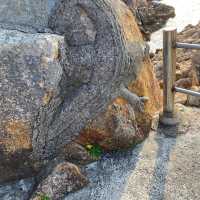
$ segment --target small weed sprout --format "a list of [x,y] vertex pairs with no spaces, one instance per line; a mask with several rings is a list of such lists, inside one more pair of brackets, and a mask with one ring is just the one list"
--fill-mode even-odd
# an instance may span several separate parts
[[50,197],[49,197],[45,194],[41,194],[40,196],[40,200],[51,200]]
[[97,144],[88,144],[87,146],[86,144],[86,149],[89,153],[94,159],[99,159],[101,156],[103,152],[101,147]]

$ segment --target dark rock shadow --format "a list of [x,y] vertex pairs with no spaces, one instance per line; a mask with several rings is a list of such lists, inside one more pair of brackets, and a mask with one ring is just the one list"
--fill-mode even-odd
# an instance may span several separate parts
[[0,151],[0,185],[6,184],[14,181],[24,179],[28,177],[33,177],[37,175],[38,171],[34,168],[34,164],[32,160],[30,158],[31,150],[27,149],[19,149],[12,153],[8,154],[7,154],[2,151]]

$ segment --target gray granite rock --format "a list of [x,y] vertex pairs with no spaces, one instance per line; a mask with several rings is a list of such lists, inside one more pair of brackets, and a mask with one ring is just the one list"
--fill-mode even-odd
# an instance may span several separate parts
[[[75,191],[87,185],[88,181],[86,177],[82,174],[79,168],[73,164],[66,162],[63,162],[59,163],[55,164],[57,165],[51,167],[52,162],[48,168],[52,168],[45,178],[41,181],[36,190],[31,198],[31,200],[36,200],[41,199],[38,197],[44,196],[48,197],[50,199],[55,200],[59,200],[63,198],[67,194],[73,191]],[[48,172],[49,169],[44,170]]]
[[[30,176],[32,171],[34,171],[34,167],[30,163],[30,157],[31,153],[36,151],[35,148],[37,141],[37,136],[35,132],[39,129],[39,124],[41,124],[40,129],[47,126],[47,123],[51,123],[54,114],[59,106],[60,98],[60,85],[59,85],[63,75],[63,69],[60,63],[59,52],[64,42],[64,38],[60,36],[48,34],[26,34],[16,31],[0,30],[0,97],[0,159],[1,163],[0,170],[0,182],[25,176]],[[48,139],[40,138],[40,149],[42,149]],[[39,158],[39,155],[34,154],[34,158]],[[55,102],[51,107],[50,102]],[[33,168],[33,169],[27,170],[29,168]],[[19,168],[20,173],[17,172]],[[7,169],[5,172],[5,166]]]
[[[0,150],[0,182],[8,181],[23,178],[37,174],[45,164],[50,164],[64,146],[77,136],[89,120],[93,119],[100,113],[106,110],[107,106],[117,97],[121,96],[128,100],[136,110],[137,106],[141,112],[145,99],[130,92],[127,88],[132,81],[136,80],[141,70],[143,61],[148,55],[148,47],[143,41],[139,30],[129,9],[119,0],[103,0],[93,1],[89,0],[57,1],[20,1],[2,2],[0,18],[0,22],[4,25],[4,29],[0,29],[0,97]],[[56,178],[62,195],[65,191],[67,183],[60,174]],[[49,180],[53,183],[54,171],[48,173]],[[51,33],[37,33],[47,28],[51,28]],[[40,187],[48,179],[44,179],[38,183]],[[78,188],[74,187],[70,191]]]
[[0,186],[0,199],[3,200],[27,200],[30,194],[33,189],[35,182],[33,178],[31,178],[29,179],[21,180],[17,182],[9,184],[9,185]]
[[[62,93],[60,95],[62,100],[57,109],[50,124],[45,124],[45,122],[39,123],[38,129],[35,130],[34,137],[38,139],[34,143],[34,147],[36,154],[43,158],[52,154],[63,145],[68,142],[72,135],[79,132],[86,124],[88,120],[92,119],[98,114],[106,109],[108,104],[115,98],[119,96],[127,96],[120,92],[121,85],[128,87],[129,83],[137,78],[137,76],[141,69],[142,62],[146,54],[147,47],[143,41],[134,39],[135,35],[132,33],[126,33],[126,27],[122,24],[126,22],[117,19],[120,17],[121,12],[128,12],[128,8],[120,1],[107,1],[75,0],[73,1],[59,1],[52,12],[49,22],[49,25],[53,32],[65,35],[65,55],[61,55],[61,62],[64,73],[60,85]],[[133,95],[133,102],[140,102],[141,99]],[[47,115],[50,119],[51,114],[47,109]],[[48,138],[48,142],[44,142],[44,138]],[[52,104],[55,104],[52,100]]]
[[36,0],[32,1],[28,0],[10,0],[8,1],[0,0],[0,26],[4,26],[4,28],[6,24],[11,29],[20,29],[24,30],[24,27],[27,27],[25,31],[32,32],[33,30],[37,30],[44,31],[48,26],[48,17],[57,0]]

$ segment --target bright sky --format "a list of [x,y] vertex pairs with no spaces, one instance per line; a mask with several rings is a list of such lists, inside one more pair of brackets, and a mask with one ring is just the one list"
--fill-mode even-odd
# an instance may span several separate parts
[[[189,24],[193,24],[193,25],[197,24],[200,20],[200,0],[162,0],[161,2],[166,4],[171,5],[176,8],[176,17],[172,19],[169,19],[169,20],[166,26],[169,27],[177,27],[178,31],[180,31],[186,26]],[[152,50],[154,51],[155,49],[163,47],[162,46],[162,30],[160,30],[152,34],[150,45]]]

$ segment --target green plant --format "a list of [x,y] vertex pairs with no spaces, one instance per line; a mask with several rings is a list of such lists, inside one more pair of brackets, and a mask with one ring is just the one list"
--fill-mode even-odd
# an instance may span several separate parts
[[51,200],[50,197],[46,196],[48,195],[42,194],[40,198],[42,200]]
[[86,144],[86,149],[92,157],[96,159],[100,158],[103,152],[101,147],[97,144],[88,144],[87,146]]

